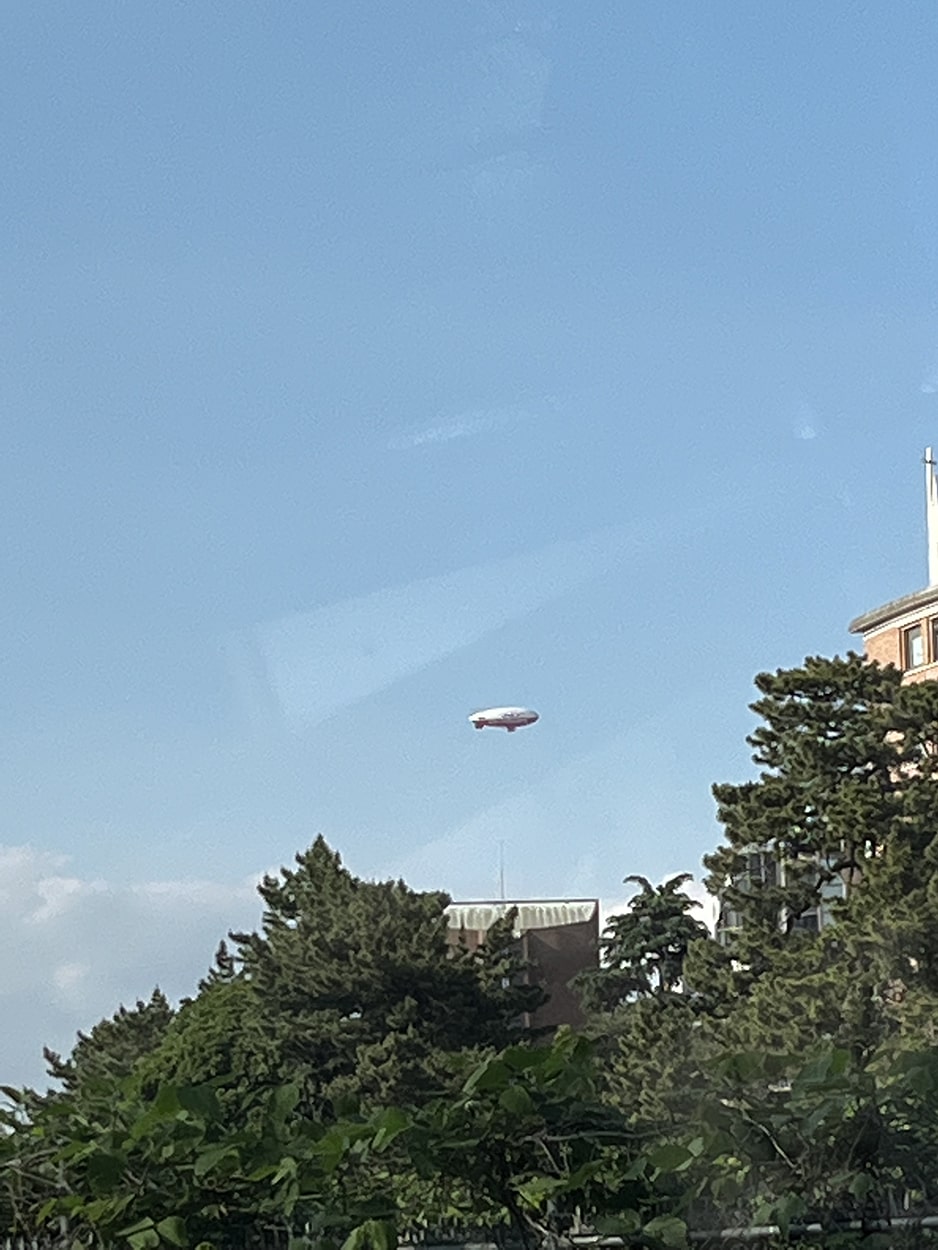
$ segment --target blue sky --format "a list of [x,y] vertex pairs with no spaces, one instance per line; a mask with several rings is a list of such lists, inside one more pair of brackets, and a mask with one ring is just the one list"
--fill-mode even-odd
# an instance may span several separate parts
[[[500,841],[512,894],[622,896],[624,875],[694,871],[719,838],[708,786],[747,775],[752,674],[849,647],[852,616],[925,583],[921,447],[938,439],[938,269],[935,66],[938,14],[928,3],[663,6],[646,3],[240,3],[60,6],[33,0],[7,6],[0,55],[0,416],[2,828],[7,945],[23,955],[0,979],[0,998],[24,1023],[1,1057],[4,1080],[37,1079],[37,1052],[160,982],[173,994],[189,992],[225,928],[257,918],[251,882],[323,832],[355,870],[476,897],[495,892]],[[542,722],[518,735],[472,732],[465,718],[476,707],[510,701],[536,706]]]

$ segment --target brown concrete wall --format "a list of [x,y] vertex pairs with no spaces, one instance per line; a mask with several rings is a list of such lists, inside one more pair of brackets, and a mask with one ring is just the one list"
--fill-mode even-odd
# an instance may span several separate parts
[[[527,980],[542,985],[550,996],[548,1002],[526,1022],[533,1028],[555,1028],[561,1025],[577,1027],[585,1021],[577,994],[571,983],[578,974],[598,967],[599,935],[599,914],[598,907],[592,920],[581,923],[527,930],[521,936],[521,956],[529,966]],[[451,944],[457,945],[461,940],[469,950],[476,950],[485,940],[485,932],[480,930],[450,929],[447,936]]]
[[529,975],[531,980],[544,986],[550,996],[548,1002],[534,1014],[531,1024],[535,1027],[581,1026],[585,1019],[573,981],[579,973],[598,967],[598,913],[595,921],[527,931],[522,937],[524,958],[531,964]]

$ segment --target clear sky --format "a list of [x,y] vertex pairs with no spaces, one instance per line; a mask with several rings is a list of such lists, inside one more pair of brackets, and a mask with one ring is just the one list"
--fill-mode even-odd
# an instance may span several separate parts
[[[623,876],[693,870],[719,839],[709,784],[747,776],[752,674],[851,646],[850,618],[926,582],[921,449],[938,438],[937,11],[933,3],[736,5],[504,0],[86,3],[11,0],[0,40],[0,524],[0,719],[0,1018],[0,1081],[39,1080],[41,1043],[68,1048],[74,1031],[160,984],[173,996],[191,991],[225,929],[257,922],[252,881],[323,833],[355,871],[478,898],[497,891],[499,842],[512,895],[624,897]],[[470,729],[470,710],[516,701],[538,709],[540,724],[513,735]]]

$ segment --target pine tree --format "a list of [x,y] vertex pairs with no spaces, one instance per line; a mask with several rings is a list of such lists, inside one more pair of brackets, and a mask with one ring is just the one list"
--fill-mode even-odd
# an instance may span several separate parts
[[221,1080],[232,1087],[251,1087],[275,1077],[298,1081],[312,1110],[328,1113],[334,1103],[419,1101],[447,1085],[454,1055],[473,1048],[498,1047],[523,1037],[522,1017],[545,1000],[540,987],[525,984],[511,933],[511,917],[494,927],[478,952],[447,940],[446,894],[415,892],[399,881],[371,882],[354,877],[322,837],[296,859],[296,867],[264,878],[258,889],[265,905],[260,932],[232,934],[233,952],[223,945],[196,999],[184,1006],[160,1053],[146,1067],[148,1087],[161,1080]]
[[[928,996],[938,991],[938,682],[904,686],[899,671],[849,655],[844,659],[808,658],[801,667],[756,677],[761,697],[751,708],[763,721],[748,739],[761,772],[754,781],[713,787],[727,842],[703,861],[710,871],[709,886],[737,916],[739,927],[728,935],[725,954],[699,949],[691,957],[688,976],[708,985],[717,1012],[732,1015],[740,1044],[797,1049],[818,1038],[836,1039],[856,1056],[871,1054],[897,1026],[897,1013],[884,1013],[883,1005],[898,982]],[[799,927],[801,917],[826,903],[833,923],[819,935]],[[843,882],[846,902],[824,900]]]
[[156,988],[146,1002],[139,1000],[131,1010],[121,1006],[113,1016],[98,1023],[86,1034],[79,1031],[77,1043],[67,1059],[45,1047],[44,1054],[50,1075],[61,1083],[65,1090],[74,1093],[92,1083],[116,1083],[128,1076],[142,1057],[153,1052],[164,1037],[174,1017],[174,1010],[160,989]]
[[681,873],[656,888],[643,876],[626,876],[625,883],[637,883],[641,888],[624,913],[609,917],[601,944],[601,967],[582,979],[584,1003],[588,1010],[609,1012],[636,998],[669,995],[679,990],[682,984],[684,964],[690,943],[708,936],[707,926],[689,914],[697,905],[681,888],[693,876]]
[[804,913],[820,905],[826,888],[838,880],[853,881],[893,838],[903,819],[903,745],[898,733],[900,676],[896,670],[870,665],[854,654],[842,659],[807,658],[802,668],[759,674],[755,683],[762,696],[751,708],[764,722],[747,738],[761,772],[756,780],[712,787],[727,843],[703,860],[710,873],[707,884],[740,919],[740,958],[757,973]]

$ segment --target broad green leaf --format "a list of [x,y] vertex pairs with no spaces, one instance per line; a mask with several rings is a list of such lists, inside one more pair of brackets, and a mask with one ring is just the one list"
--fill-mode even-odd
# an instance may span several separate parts
[[500,1059],[513,1071],[525,1071],[545,1064],[551,1055],[549,1050],[524,1046],[512,1046],[501,1052]]
[[507,1066],[500,1058],[492,1057],[483,1062],[470,1076],[463,1086],[464,1092],[469,1093],[477,1090],[482,1091],[497,1089],[505,1085],[509,1076],[509,1070]]
[[155,1224],[151,1217],[145,1217],[118,1231],[118,1236],[129,1236],[138,1232],[154,1228]]
[[272,1184],[276,1185],[288,1177],[295,1177],[297,1172],[297,1160],[291,1156],[285,1156],[281,1161],[272,1179]]
[[829,1056],[829,1075],[832,1077],[837,1077],[846,1073],[850,1065],[850,1052],[845,1049],[834,1049]]
[[198,1155],[193,1166],[193,1173],[195,1177],[202,1177],[212,1170],[223,1160],[227,1158],[237,1159],[237,1150],[226,1142],[222,1142],[210,1146],[201,1151]]
[[874,1187],[874,1183],[872,1177],[867,1173],[859,1173],[853,1180],[849,1187],[851,1194],[861,1202],[865,1200]]
[[539,1209],[547,1198],[554,1194],[564,1186],[564,1181],[556,1178],[536,1177],[517,1186],[517,1193],[527,1205],[535,1209]]
[[659,1147],[648,1154],[648,1162],[660,1172],[674,1172],[687,1167],[694,1157],[688,1149],[676,1143],[671,1143]]
[[86,1165],[86,1171],[87,1179],[96,1191],[113,1188],[123,1176],[125,1165],[125,1160],[123,1156],[102,1151],[98,1151],[89,1158]]
[[295,1109],[299,1100],[300,1092],[297,1086],[291,1083],[279,1086],[273,1091],[269,1104],[270,1113],[275,1120],[285,1121]]
[[779,1226],[783,1234],[787,1235],[791,1221],[805,1214],[806,1206],[804,1200],[799,1194],[790,1193],[784,1195],[775,1203],[771,1213],[770,1219]]
[[153,1250],[160,1245],[160,1239],[159,1235],[154,1227],[130,1235],[127,1239],[133,1250]]
[[365,1221],[352,1231],[343,1244],[341,1250],[395,1250],[397,1239],[394,1227],[389,1221],[377,1219],[370,1219]]
[[269,1178],[276,1172],[277,1164],[263,1164],[254,1169],[247,1175],[246,1179],[252,1183]]
[[626,1210],[613,1215],[601,1217],[595,1221],[596,1232],[602,1235],[611,1236],[631,1237],[641,1229],[642,1223],[642,1216],[636,1210]]
[[58,1199],[54,1197],[47,1200],[37,1211],[35,1217],[36,1224],[42,1226],[57,1208],[58,1204]]
[[189,1244],[184,1220],[177,1216],[171,1216],[163,1219],[156,1226],[156,1230],[162,1239],[177,1247],[185,1247]]
[[181,1108],[206,1120],[214,1120],[220,1117],[220,1109],[215,1091],[208,1085],[182,1087],[177,1090],[178,1101]]
[[644,1225],[643,1232],[648,1237],[672,1250],[677,1250],[687,1245],[687,1227],[684,1221],[674,1216],[661,1216],[653,1219]]
[[515,1085],[508,1085],[499,1096],[499,1105],[513,1115],[521,1116],[533,1114],[535,1107],[530,1095],[523,1086]]
[[346,1154],[347,1142],[339,1132],[332,1131],[328,1133],[316,1143],[312,1148],[321,1159],[324,1170],[329,1173],[336,1169]]
[[382,1150],[410,1127],[411,1123],[410,1117],[400,1109],[394,1107],[383,1110],[372,1122],[372,1126],[377,1130],[371,1144],[374,1149]]
[[153,1111],[162,1116],[175,1114],[181,1107],[176,1086],[163,1086],[158,1091],[151,1105]]
[[823,1054],[815,1058],[803,1067],[796,1077],[794,1083],[797,1086],[811,1085],[811,1086],[823,1084],[829,1079],[832,1062],[832,1057],[828,1054]]

